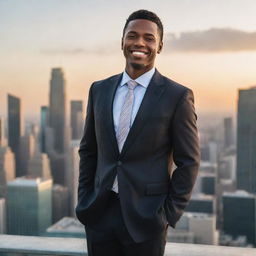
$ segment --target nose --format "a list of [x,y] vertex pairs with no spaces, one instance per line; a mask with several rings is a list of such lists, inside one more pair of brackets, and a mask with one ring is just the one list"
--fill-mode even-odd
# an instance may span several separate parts
[[145,42],[143,38],[144,37],[137,37],[137,39],[134,44],[137,46],[145,46]]

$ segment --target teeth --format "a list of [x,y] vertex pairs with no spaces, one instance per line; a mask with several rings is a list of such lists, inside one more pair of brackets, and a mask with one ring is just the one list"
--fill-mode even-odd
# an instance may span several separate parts
[[140,55],[145,55],[145,53],[143,52],[133,51],[133,54]]

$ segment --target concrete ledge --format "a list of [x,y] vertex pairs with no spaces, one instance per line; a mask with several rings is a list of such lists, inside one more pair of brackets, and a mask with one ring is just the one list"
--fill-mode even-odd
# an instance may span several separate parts
[[247,248],[233,247],[221,246],[205,245],[197,244],[171,243],[167,243],[165,253],[166,256],[221,256],[256,256],[256,249],[254,248]]
[[38,255],[52,255],[75,256],[83,256],[87,255],[87,248],[85,239],[71,238],[62,238],[48,237],[26,236],[2,235],[0,235],[0,256],[1,252],[10,253],[28,253]]
[[[74,256],[86,256],[87,254],[86,240],[77,238],[66,238],[44,237],[22,236],[4,235],[0,235],[0,256],[1,252],[10,253],[18,253],[23,254],[28,253],[38,255],[51,255]],[[217,246],[205,245],[193,244],[171,243],[167,243],[165,252],[165,256],[214,256],[218,255],[225,256],[256,256],[256,248],[247,248],[231,247]]]

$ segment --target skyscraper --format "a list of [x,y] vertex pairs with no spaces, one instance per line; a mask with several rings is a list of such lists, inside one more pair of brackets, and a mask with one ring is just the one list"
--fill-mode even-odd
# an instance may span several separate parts
[[206,213],[211,214],[215,214],[216,210],[215,204],[216,204],[214,196],[202,194],[194,194],[196,195],[192,195],[191,199],[185,211],[187,212]]
[[240,89],[239,92],[238,108],[237,125],[237,188],[240,189],[245,190],[252,193],[256,193],[256,129],[256,87],[253,87],[249,89]]
[[6,201],[5,199],[0,197],[0,234],[2,234],[6,233]]
[[225,148],[228,148],[233,145],[234,141],[233,136],[233,128],[232,117],[226,117],[228,118],[224,118],[224,144]]
[[0,146],[5,146],[5,138],[4,127],[5,129],[4,124],[4,118],[2,117],[0,117]]
[[53,129],[54,141],[54,150],[58,153],[64,153],[65,149],[65,138],[66,116],[66,102],[65,81],[63,72],[61,68],[53,68],[51,74],[50,86],[49,105],[49,126]]
[[8,144],[14,153],[16,153],[18,149],[20,137],[21,135],[21,108],[20,99],[16,97],[9,94],[8,95]]
[[8,183],[7,188],[7,230],[8,234],[23,235],[40,235],[44,234],[47,228],[51,225],[52,221],[52,179],[47,179],[49,180],[39,178],[33,179],[28,178],[24,177],[20,177],[15,179],[14,181]]
[[42,106],[41,109],[40,127],[40,143],[41,151],[42,153],[46,153],[46,128],[48,125],[49,112],[49,108],[46,106]]
[[247,240],[250,244],[256,245],[256,194],[251,194],[245,191],[237,191],[235,192],[224,192],[222,197],[223,203],[223,230],[225,234],[228,234],[235,238],[242,235],[246,236]]
[[16,97],[9,94],[8,95],[8,144],[11,149],[15,155],[16,169],[16,177],[20,176],[18,169],[19,163],[19,158],[18,154],[19,148],[22,125],[21,124],[21,106],[20,99]]
[[67,166],[66,173],[66,177],[65,186],[67,186],[69,193],[69,204],[70,202],[69,208],[70,216],[75,216],[75,207],[77,204],[78,181],[79,173],[79,157],[78,153],[79,145],[79,141],[77,140],[72,140],[68,151],[66,155],[66,168]]
[[82,135],[81,133],[82,131],[82,127],[83,119],[82,115],[83,109],[83,103],[84,102],[76,100],[78,101],[71,101],[71,117],[70,119],[71,125],[70,125],[72,129],[72,137],[70,137],[74,140],[80,139]]
[[54,223],[60,220],[61,218],[69,216],[69,201],[68,188],[60,185],[54,185],[52,191],[52,222]]
[[13,153],[10,149],[9,147],[1,147],[0,145],[0,197],[6,197],[6,194],[7,182],[11,181],[15,179],[15,157]]
[[32,134],[28,135],[27,134],[23,136],[22,135],[20,139],[19,152],[19,165],[17,169],[19,170],[19,176],[24,176],[28,175],[28,167],[30,159],[32,158],[35,153],[36,149],[36,143],[35,136],[31,135]]
[[36,151],[33,156],[29,159],[28,166],[28,175],[31,177],[36,178],[40,177],[46,179],[50,179],[52,178],[50,168],[50,162],[48,157],[47,154]]

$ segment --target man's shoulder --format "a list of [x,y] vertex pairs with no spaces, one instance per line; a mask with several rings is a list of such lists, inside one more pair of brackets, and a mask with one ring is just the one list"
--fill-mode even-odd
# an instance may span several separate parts
[[175,91],[176,93],[180,93],[182,94],[188,91],[191,91],[191,89],[187,86],[179,83],[159,73],[160,77],[161,75],[162,82],[166,85],[167,85],[168,90]]
[[93,82],[92,86],[95,88],[101,87],[108,84],[112,84],[116,82],[121,78],[122,74],[123,73],[118,73],[120,74],[113,75],[104,79]]

